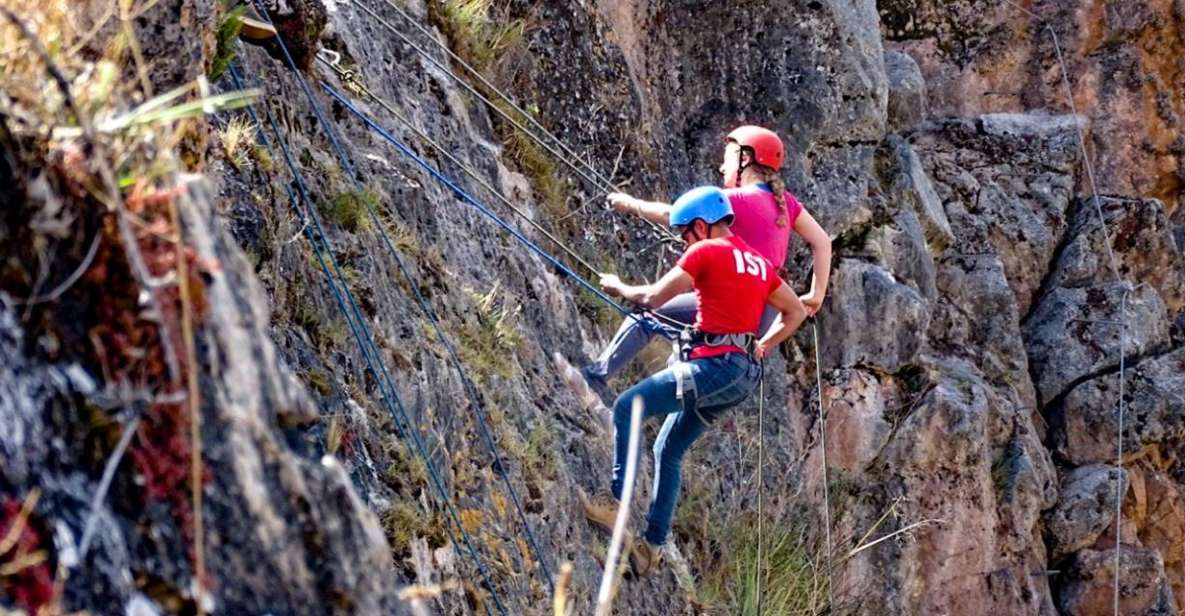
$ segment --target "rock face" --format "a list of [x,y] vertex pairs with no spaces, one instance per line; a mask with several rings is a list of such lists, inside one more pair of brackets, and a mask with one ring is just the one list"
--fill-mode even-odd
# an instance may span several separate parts
[[[917,61],[929,87],[932,113],[968,115],[992,111],[1051,109],[1069,112],[1059,55],[1064,59],[1077,109],[1089,118],[1088,142],[1097,156],[1097,183],[1102,193],[1160,199],[1171,212],[1179,208],[1185,172],[1181,162],[1185,150],[1181,135],[1183,82],[1180,76],[1185,40],[1185,13],[1177,0],[1130,3],[1114,0],[1064,2],[1038,1],[1020,6],[979,0],[892,0],[877,3],[888,49],[909,54]],[[1083,177],[1079,186],[1085,193],[1090,189]]]
[[[622,614],[733,614],[753,600],[736,573],[754,568],[757,503],[791,555],[766,587],[824,588],[808,571],[825,557],[823,519],[832,521],[835,601],[801,592],[769,613],[1109,615],[1117,574],[1124,615],[1185,612],[1185,222],[1179,202],[1181,147],[1170,141],[1180,115],[1180,3],[1034,2],[1033,14],[981,0],[784,0],[743,3],[606,0],[580,4],[513,0],[465,20],[440,2],[385,3],[300,1],[269,4],[302,70],[291,71],[277,48],[240,47],[235,65],[245,84],[224,77],[213,89],[262,88],[253,111],[220,112],[192,141],[205,180],[190,183],[181,218],[204,284],[196,351],[202,406],[208,596],[193,596],[189,528],[170,500],[143,501],[149,485],[134,460],[118,466],[86,559],[69,565],[119,426],[141,411],[117,402],[84,318],[102,293],[125,282],[96,275],[45,309],[0,308],[0,529],[33,487],[43,491],[31,529],[71,571],[66,609],[177,612],[207,600],[215,613],[402,613],[401,585],[439,614],[544,613],[561,561],[575,565],[567,591],[578,613],[592,612],[605,543],[582,519],[578,493],[605,490],[612,460],[602,418],[584,410],[556,373],[553,353],[577,364],[601,349],[620,318],[385,142],[316,86],[321,79],[550,252],[557,249],[380,104],[312,59],[318,44],[337,53],[370,91],[598,269],[652,280],[675,256],[650,229],[601,208],[604,182],[572,173],[448,77],[442,44],[450,44],[590,162],[636,196],[665,200],[696,184],[716,182],[722,135],[742,122],[768,125],[786,139],[785,183],[832,236],[835,251],[828,300],[815,319],[766,363],[761,416],[752,399],[708,433],[688,457],[668,567],[651,578],[622,582],[615,603]],[[197,76],[189,57],[208,58],[219,12],[212,1],[161,1],[138,27],[158,31],[153,78],[162,88]],[[29,216],[0,216],[0,297],[27,297],[8,264],[38,263]],[[1067,107],[1045,22],[1058,33],[1075,86],[1076,113]],[[227,133],[231,119],[251,121],[266,141],[238,156]],[[794,288],[806,290],[810,257],[796,238],[787,267]],[[1104,195],[1096,203],[1085,179],[1079,131],[1085,131]],[[87,246],[65,243],[51,279],[81,260]],[[62,351],[44,334],[48,322],[75,333]],[[0,606],[19,606],[15,585],[0,577]],[[29,180],[19,194],[42,200],[53,191]],[[643,464],[637,497],[647,503],[652,466]],[[177,22],[203,34],[180,45]],[[390,29],[413,38],[436,64],[405,44]],[[93,2],[81,23],[94,24],[105,8]],[[635,369],[612,384],[620,392],[640,375]],[[1121,404],[1124,458],[1116,459]],[[4,152],[20,150],[2,131]],[[0,181],[13,163],[0,156]]]

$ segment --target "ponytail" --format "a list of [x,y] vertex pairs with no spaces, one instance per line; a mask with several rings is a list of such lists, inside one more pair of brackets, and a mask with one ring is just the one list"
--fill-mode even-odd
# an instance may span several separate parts
[[778,207],[779,213],[776,223],[777,227],[782,228],[786,227],[788,223],[788,197],[786,191],[785,183],[774,169],[760,164],[753,164],[752,167],[761,176],[761,181],[767,183],[775,196],[775,202]]

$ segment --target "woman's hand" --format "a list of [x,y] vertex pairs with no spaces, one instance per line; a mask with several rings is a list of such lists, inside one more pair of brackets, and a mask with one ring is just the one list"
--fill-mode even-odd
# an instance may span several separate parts
[[813,291],[811,291],[799,298],[806,310],[807,316],[808,318],[814,316],[818,311],[820,309],[825,298],[823,294],[818,294]]
[[613,274],[600,274],[599,284],[602,290],[610,296],[619,297],[623,294],[621,290],[623,284],[619,277]]
[[618,192],[614,192],[607,195],[607,200],[610,206],[616,211],[622,213],[636,213],[638,209],[635,198],[628,194]]

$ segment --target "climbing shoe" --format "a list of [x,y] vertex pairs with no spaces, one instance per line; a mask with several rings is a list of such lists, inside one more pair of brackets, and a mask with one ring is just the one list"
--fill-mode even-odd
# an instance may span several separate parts
[[592,366],[586,366],[580,369],[580,373],[589,387],[600,399],[607,408],[612,408],[616,400],[616,396],[610,388],[604,377],[592,372]]
[[630,555],[630,562],[632,571],[634,575],[639,577],[646,576],[656,571],[662,560],[662,555],[663,547],[653,545],[644,539],[634,542]]
[[592,388],[581,372],[575,369],[559,352],[553,353],[553,359],[561,376],[573,392],[581,406],[586,409],[595,410],[599,407],[604,408],[605,406],[600,397]]
[[594,525],[608,532],[613,531],[620,502],[609,494],[599,495],[591,498],[581,490],[580,495],[586,518]]

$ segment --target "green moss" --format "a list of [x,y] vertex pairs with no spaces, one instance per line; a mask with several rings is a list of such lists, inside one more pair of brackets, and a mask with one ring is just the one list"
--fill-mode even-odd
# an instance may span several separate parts
[[322,203],[319,209],[324,216],[343,229],[353,233],[366,230],[370,228],[369,208],[377,209],[379,204],[379,197],[376,191],[368,189],[361,191],[349,191],[338,193]]
[[[428,3],[430,20],[445,33],[454,52],[479,71],[487,80],[497,83],[513,83],[513,77],[498,74],[503,68],[502,59],[514,56],[516,52],[526,53],[525,39],[529,24],[523,19],[500,21],[491,13],[492,0],[443,0]],[[564,183],[557,173],[557,164],[548,152],[525,133],[500,116],[494,119],[494,125],[507,159],[530,180],[540,202],[553,219],[568,214]],[[471,85],[493,101],[498,110],[522,126],[529,126],[529,119],[480,81],[475,80]],[[538,105],[529,102],[526,106],[532,114],[538,114]]]
[[226,70],[235,57],[235,46],[242,27],[242,20],[248,8],[244,5],[229,10],[224,13],[215,34],[216,42],[215,54],[210,66],[208,76],[211,81],[217,80]]
[[[556,164],[549,153],[527,134],[499,116],[494,122],[505,149],[504,153],[519,171],[523,173],[531,183],[537,194],[538,199],[553,219],[569,214],[566,201],[566,193],[563,180],[559,177]],[[527,121],[505,101],[498,100],[494,104],[505,113],[522,125],[526,125]]]
[[274,172],[276,168],[274,160],[268,150],[263,146],[259,144],[254,144],[249,151],[249,156],[263,172]]
[[574,297],[578,312],[592,320],[603,332],[610,333],[617,330],[623,316],[618,310],[607,304],[600,298],[584,287],[579,287]]

